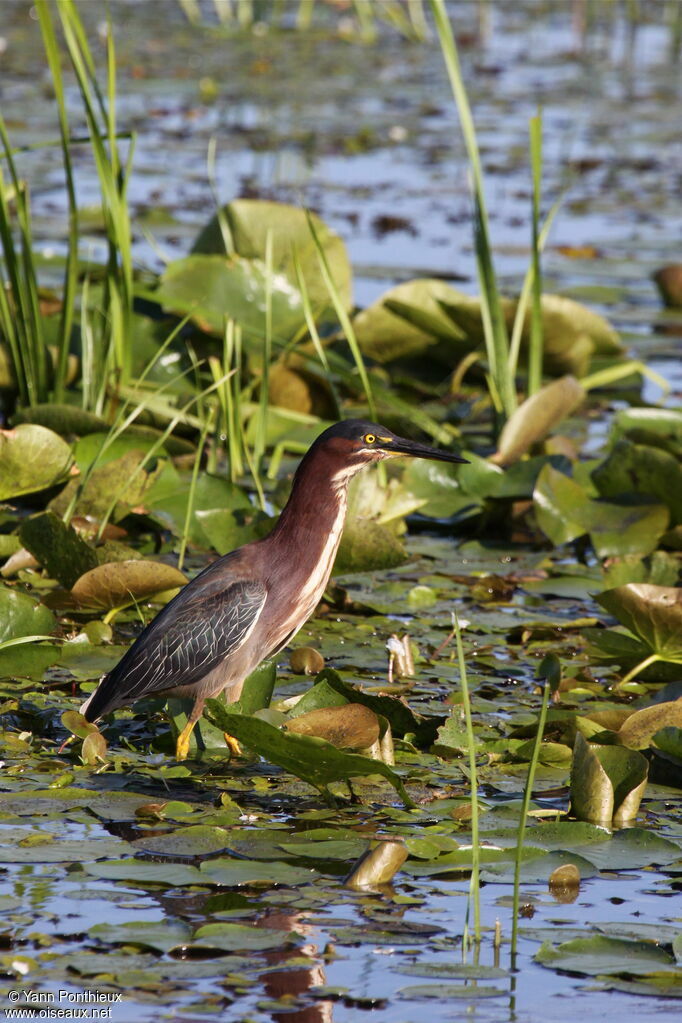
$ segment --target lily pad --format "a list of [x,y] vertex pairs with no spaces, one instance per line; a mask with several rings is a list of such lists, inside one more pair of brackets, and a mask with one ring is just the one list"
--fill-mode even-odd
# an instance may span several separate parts
[[604,936],[594,936],[565,942],[557,946],[546,942],[535,955],[535,961],[543,966],[590,976],[646,974],[655,971],[675,969],[675,959],[670,953],[647,942],[628,941]]
[[18,590],[5,586],[0,586],[0,643],[26,636],[47,635],[55,629],[56,622],[53,614],[49,609],[29,595]]
[[472,347],[465,342],[463,333],[442,310],[439,301],[456,302],[462,295],[440,279],[425,278],[412,280],[392,288],[371,305],[357,314],[352,322],[362,353],[381,363],[387,363],[400,358],[413,357],[438,348],[440,342],[448,343],[440,360],[452,366],[455,360],[455,352],[459,349],[463,352]]
[[648,496],[659,503],[668,506],[670,513],[670,525],[675,526],[682,522],[682,465],[677,457],[653,446],[636,444],[624,439],[616,443],[606,460],[592,472],[592,479],[600,494],[606,498],[616,499],[621,495],[635,493]]
[[675,701],[666,701],[636,711],[629,716],[621,726],[617,733],[618,740],[625,746],[631,749],[638,750],[648,748],[654,742],[654,738],[659,731],[669,727],[682,729],[682,698]]
[[238,256],[227,256],[194,254],[170,263],[161,275],[158,288],[153,292],[153,297],[166,310],[182,316],[189,315],[202,330],[220,336],[227,319],[233,319],[242,327],[246,344],[259,342],[265,334],[267,295],[271,294],[272,325],[275,338],[282,343],[289,340],[300,330],[305,321],[300,291],[283,273],[274,271],[269,282],[266,264],[262,259],[245,259]]
[[580,484],[547,464],[543,468],[538,476],[533,496],[536,517],[539,526],[554,544],[562,544],[588,534],[599,558],[633,554],[647,554],[655,549],[669,522],[669,511],[664,505],[648,504],[631,499],[621,504],[591,499]]
[[155,597],[159,598],[163,594],[170,594],[187,583],[187,578],[175,568],[160,562],[135,559],[102,565],[85,573],[72,588],[72,594],[82,606],[103,609],[117,608]]
[[68,478],[73,462],[71,447],[56,433],[40,425],[26,423],[9,430],[0,430],[0,501],[46,489],[64,481]]
[[325,255],[336,289],[347,309],[352,305],[352,270],[344,242],[315,214],[298,207],[278,202],[240,198],[226,205],[203,228],[192,248],[192,253],[228,255],[220,219],[227,227],[231,251],[246,260],[265,261],[268,235],[271,239],[273,271],[282,275],[298,290],[299,284],[294,263],[298,261],[311,305],[317,315],[330,305],[330,297],[321,277],[317,249],[311,228],[311,222],[318,241]]
[[217,700],[206,700],[209,719],[219,727],[262,756],[319,789],[323,794],[327,795],[327,787],[331,782],[345,780],[357,776],[381,775],[395,788],[406,806],[413,805],[398,775],[382,762],[372,760],[358,754],[342,752],[323,740],[309,736],[287,734],[265,722],[255,718],[229,713]]
[[195,934],[190,948],[214,948],[225,952],[260,951],[301,943],[301,937],[295,933],[269,928],[252,926],[235,923],[210,923],[199,928]]
[[151,948],[160,952],[166,952],[175,946],[189,942],[193,930],[182,921],[165,919],[159,922],[141,920],[127,923],[99,923],[90,928],[89,936],[98,940],[113,945],[119,944]]

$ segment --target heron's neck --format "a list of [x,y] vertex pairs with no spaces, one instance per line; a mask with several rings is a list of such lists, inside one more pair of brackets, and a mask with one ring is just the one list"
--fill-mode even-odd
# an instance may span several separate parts
[[290,497],[271,536],[275,543],[285,545],[290,552],[298,551],[304,563],[333,560],[340,541],[346,514],[348,483],[357,470],[339,466],[320,452],[314,459],[309,456],[302,462],[294,478]]

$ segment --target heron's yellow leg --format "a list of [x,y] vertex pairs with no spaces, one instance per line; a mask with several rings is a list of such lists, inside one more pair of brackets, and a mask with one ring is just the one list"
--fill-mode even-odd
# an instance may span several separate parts
[[242,752],[241,748],[237,739],[227,733],[224,733],[224,737],[226,745],[230,749],[232,756],[241,756]]
[[191,735],[196,722],[192,720],[189,720],[179,735],[176,744],[176,759],[181,760],[186,759],[188,755]]

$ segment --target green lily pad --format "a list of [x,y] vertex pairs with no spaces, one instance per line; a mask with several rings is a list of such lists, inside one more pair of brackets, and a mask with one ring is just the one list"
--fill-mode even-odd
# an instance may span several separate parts
[[149,853],[156,853],[166,856],[183,856],[196,857],[209,855],[224,850],[229,847],[229,832],[223,828],[206,825],[191,825],[165,833],[138,839],[133,843],[136,849]]
[[311,881],[318,875],[309,868],[276,861],[257,861],[237,859],[219,858],[204,861],[201,865],[200,870],[205,882],[225,887],[237,887],[245,885],[262,884],[271,885],[275,884],[297,886]]
[[187,578],[175,568],[165,563],[139,559],[118,562],[101,565],[82,575],[71,589],[72,594],[81,606],[105,609],[117,608],[166,594],[170,594],[186,584]]
[[397,567],[407,561],[407,553],[400,539],[388,528],[368,519],[347,517],[333,569],[333,574],[337,575]]
[[298,934],[270,928],[258,927],[235,923],[210,923],[199,928],[195,934],[190,948],[214,948],[225,952],[260,951],[301,943],[302,939]]
[[636,443],[657,446],[679,457],[682,447],[682,411],[675,409],[653,408],[629,408],[618,411],[614,417],[611,428],[611,436],[616,441],[623,436]]
[[164,309],[181,316],[188,315],[204,331],[221,336],[226,319],[232,318],[242,327],[246,343],[260,341],[265,334],[267,294],[270,290],[273,332],[277,341],[284,342],[295,336],[305,322],[300,291],[283,273],[275,271],[269,283],[266,263],[261,259],[246,259],[236,256],[194,254],[170,263],[161,275],[158,288],[153,292],[153,297]]
[[100,923],[90,928],[89,936],[98,940],[113,945],[119,944],[151,948],[160,952],[166,952],[178,945],[187,943],[191,940],[192,929],[182,921],[165,919],[158,922],[144,920],[120,924]]
[[192,253],[227,255],[226,244],[220,220],[227,226],[231,251],[249,261],[265,261],[269,235],[271,241],[273,270],[287,279],[292,286],[299,288],[295,265],[298,261],[311,305],[317,316],[330,306],[330,297],[321,276],[317,249],[311,228],[311,222],[318,241],[323,251],[338,293],[345,307],[350,308],[352,301],[352,270],[344,242],[316,214],[288,204],[264,200],[238,199],[222,207],[220,214],[214,215],[198,236],[192,248]]
[[71,447],[56,433],[38,424],[21,424],[10,430],[0,430],[0,501],[6,500],[52,487],[68,478],[73,462]]
[[77,477],[70,481],[57,497],[50,502],[50,509],[59,516],[63,515],[75,497],[77,515],[90,516],[100,520],[114,505],[114,517],[122,517],[129,509],[142,504],[153,485],[160,477],[166,465],[166,458],[148,460],[143,448],[148,445],[136,445],[135,449],[127,451],[119,457],[108,461],[93,470],[86,482]]
[[456,1000],[475,1001],[488,998],[505,997],[507,993],[506,989],[482,985],[460,985],[436,983],[432,984],[413,985],[399,989],[396,993],[398,997],[404,1000],[434,1000],[443,1001]]
[[543,468],[538,476],[533,496],[536,518],[541,529],[554,544],[563,544],[588,533],[599,558],[633,554],[648,554],[656,548],[658,541],[668,527],[669,511],[664,505],[639,503],[633,499],[621,504],[591,499],[580,484],[547,464]]
[[654,971],[675,970],[675,961],[671,954],[647,942],[628,941],[604,936],[594,936],[565,942],[557,946],[545,943],[535,955],[535,961],[543,966],[590,976],[646,974]]
[[658,448],[647,445],[639,445],[624,439],[617,442],[605,461],[592,472],[592,479],[600,494],[606,498],[617,498],[621,495],[635,493],[647,496],[668,507],[670,512],[670,525],[674,526],[682,522],[682,467],[678,458]]
[[221,556],[245,544],[264,537],[272,530],[275,520],[258,509],[252,508],[224,508],[198,509],[195,514],[197,522],[211,547]]
[[[621,357],[624,350],[618,335],[606,319],[580,303],[563,296],[552,294],[542,294],[541,301],[543,347],[543,367],[546,373],[558,376],[569,373],[581,378],[588,372],[594,356]],[[482,345],[484,336],[480,299],[465,296],[456,303],[442,302],[443,309],[472,344]],[[514,299],[502,298],[502,310],[508,331],[511,332],[516,314],[518,302]],[[527,349],[530,333],[530,308],[526,313],[522,335],[522,354]]]
[[211,883],[206,881],[195,867],[186,864],[170,863],[148,863],[131,858],[84,864],[84,868],[88,874],[105,879],[126,881],[135,886],[153,884],[176,887]]
[[358,776],[382,775],[395,789],[407,807],[413,805],[398,775],[383,763],[357,754],[343,752],[321,739],[285,733],[269,724],[255,718],[229,713],[217,700],[207,700],[208,718],[216,725],[262,756],[317,788],[326,795],[328,784]]
[[358,750],[370,748],[380,737],[380,724],[377,715],[366,706],[356,703],[347,703],[342,706],[328,707],[312,710],[306,713],[297,715],[293,720],[285,720],[283,727],[287,734],[305,735],[319,737],[339,749],[351,749]]
[[649,652],[661,660],[682,663],[682,589],[645,584],[629,584],[604,592],[597,597],[598,602],[624,625],[645,645]]
[[129,843],[118,839],[109,838],[105,839],[61,839],[57,841],[45,842],[35,845],[22,845],[14,843],[9,846],[0,846],[0,863],[38,863],[87,862],[122,856],[131,851]]
[[47,635],[55,629],[56,623],[54,616],[50,610],[38,601],[19,590],[2,585],[0,589],[0,643],[26,636]]

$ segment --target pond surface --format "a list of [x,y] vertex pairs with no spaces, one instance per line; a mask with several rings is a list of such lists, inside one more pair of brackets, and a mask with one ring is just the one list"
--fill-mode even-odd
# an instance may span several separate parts
[[[675,1002],[652,997],[652,975],[672,969],[670,952],[627,975],[596,980],[588,968],[548,968],[533,960],[541,944],[600,934],[643,938],[652,926],[664,936],[682,930],[680,900],[682,805],[679,790],[650,784],[628,861],[621,846],[591,862],[571,901],[562,901],[529,872],[523,884],[518,971],[510,970],[511,884],[488,875],[480,895],[484,940],[479,954],[461,949],[468,894],[467,871],[401,872],[382,894],[356,894],[341,885],[359,841],[379,835],[467,837],[451,812],[469,793],[461,760],[421,762],[408,786],[421,798],[418,810],[402,810],[389,787],[357,786],[369,807],[327,810],[308,788],[250,763],[227,767],[210,756],[167,770],[143,724],[124,714],[116,743],[130,737],[114,772],[99,775],[53,750],[42,766],[22,764],[22,747],[8,750],[0,813],[0,905],[9,937],[3,961],[26,958],[25,978],[11,989],[63,995],[56,1008],[84,989],[123,994],[110,1016],[116,1023],[217,1018],[233,1021],[312,1023],[412,1023],[427,1012],[435,1023],[458,1019],[539,1023],[616,1015],[650,1021],[674,1010]],[[116,2],[110,4],[119,64],[119,125],[137,134],[130,197],[136,222],[135,255],[144,267],[183,255],[215,206],[205,169],[209,139],[216,139],[216,179],[221,201],[245,194],[312,206],[346,240],[355,270],[356,302],[365,306],[391,284],[418,275],[443,276],[473,294],[477,289],[465,155],[437,44],[412,44],[383,27],[378,45],[364,45],[314,31],[298,34],[263,30],[233,38],[215,29],[188,26],[178,5]],[[675,400],[682,388],[679,318],[663,312],[650,275],[659,265],[679,260],[680,68],[662,12],[633,31],[620,10],[579,36],[569,3],[451,4],[481,147],[498,269],[505,289],[518,291],[529,257],[528,120],[542,104],[545,128],[543,184],[548,202],[565,193],[544,261],[545,288],[578,298],[608,316],[638,356],[669,379]],[[579,595],[553,599],[532,586],[493,606],[467,606],[466,588],[452,579],[468,556],[453,539],[412,536],[410,569],[343,581],[356,602],[377,611],[316,620],[301,635],[349,678],[377,687],[386,675],[385,637],[403,622],[421,650],[446,638],[453,601],[463,601],[479,650],[471,655],[474,711],[494,729],[499,720],[527,726],[539,704],[532,678],[547,641],[537,624],[575,638],[578,664],[585,665],[574,622],[600,614],[585,583]],[[2,105],[15,146],[56,138],[37,28],[28,4],[3,2]],[[256,884],[207,883],[195,872],[221,852],[161,855],[130,843],[172,832],[177,822],[225,830],[230,855],[268,868]],[[36,233],[48,252],[61,252],[65,205],[58,150],[47,148],[23,155],[20,168],[32,184]],[[483,827],[495,845],[503,820],[515,827],[526,765],[482,770]],[[423,659],[407,698],[414,709],[448,712],[458,675],[448,656],[434,669]],[[540,766],[535,787],[536,809],[548,813],[567,806],[567,766]],[[397,587],[430,586],[438,598],[424,613],[408,614]],[[83,205],[97,205],[95,172],[84,149],[78,156],[78,192]],[[158,874],[109,876],[101,866],[132,853]],[[318,829],[334,829],[349,846],[338,857],[311,849]],[[126,805],[78,802],[71,782],[98,793],[130,793]],[[244,925],[250,932],[203,936],[197,929],[215,923]],[[276,695],[285,697],[306,687],[284,669]],[[312,831],[304,856],[277,844]],[[37,705],[48,731],[59,727],[45,697]],[[503,575],[517,569],[494,552],[488,570]],[[523,551],[532,564],[558,570],[541,552]],[[99,256],[103,244],[94,229],[83,250]],[[594,424],[586,450],[602,446],[603,426]],[[643,828],[667,845],[647,853]],[[49,788],[56,805],[38,804],[34,791]],[[311,873],[289,884],[283,868]],[[656,384],[645,383],[645,398],[659,400]],[[499,952],[492,942],[497,919],[503,935]],[[83,13],[96,30],[96,13],[84,4]],[[470,974],[447,973],[466,961]],[[214,803],[227,790],[224,810]]]

